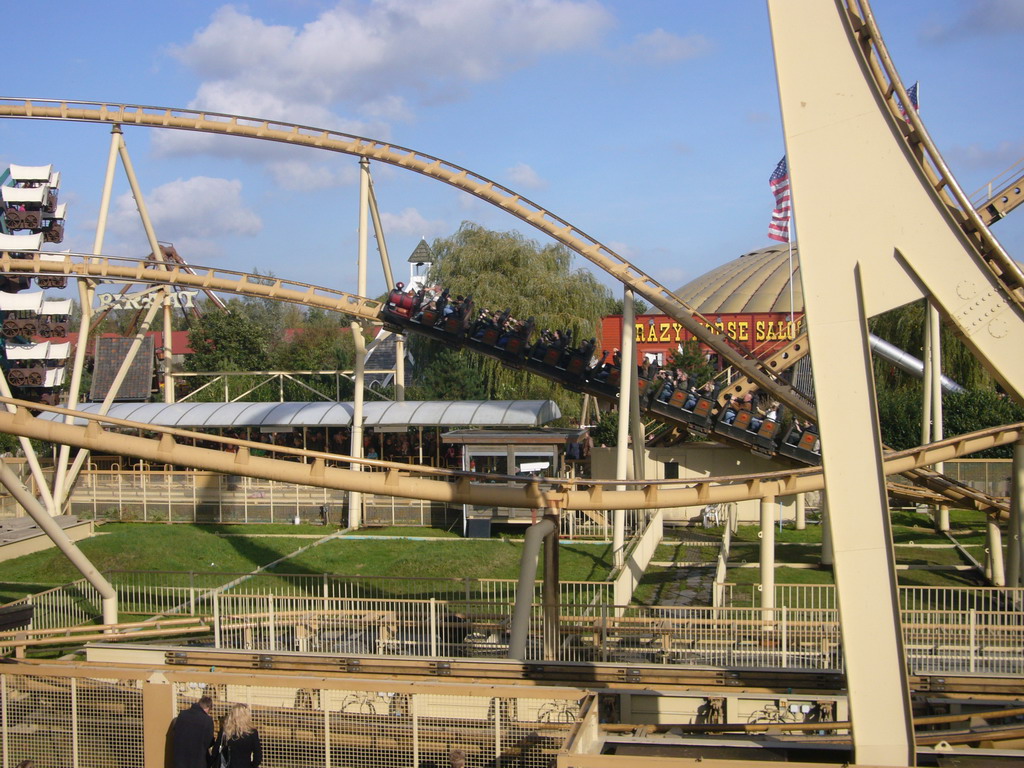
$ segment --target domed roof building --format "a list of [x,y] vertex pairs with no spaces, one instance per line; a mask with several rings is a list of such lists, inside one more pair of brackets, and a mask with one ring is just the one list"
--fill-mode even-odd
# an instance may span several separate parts
[[[677,297],[704,316],[738,313],[802,313],[803,301],[797,246],[793,246],[791,263],[788,245],[779,244],[747,253],[702,275],[676,290]],[[792,264],[792,306],[790,288],[790,264]]]

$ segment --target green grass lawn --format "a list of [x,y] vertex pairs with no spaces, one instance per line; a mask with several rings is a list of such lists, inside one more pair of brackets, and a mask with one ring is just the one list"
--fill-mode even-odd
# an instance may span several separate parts
[[[79,543],[83,552],[100,571],[178,571],[204,573],[247,573],[313,543],[315,539],[282,537],[280,533],[329,535],[332,531],[321,526],[260,525],[177,525],[113,523],[98,527],[99,535]],[[327,542],[278,565],[275,574],[333,574],[342,576],[421,577],[518,578],[522,540],[464,540],[442,531],[419,528],[367,529],[365,534],[442,539],[435,541],[344,538]],[[51,549],[0,563],[0,600],[5,602],[79,579],[81,575],[58,549]],[[560,577],[567,581],[602,581],[611,573],[611,545],[585,543],[560,545]]]
[[683,541],[670,544],[661,543],[656,549],[653,561],[662,562],[714,562],[718,556],[719,546],[689,546]]
[[[379,540],[358,541],[354,539],[344,539],[325,543],[290,559],[277,568],[276,572],[330,573],[357,576],[422,576],[442,578],[456,577],[518,579],[522,544],[511,540],[402,541],[393,543]],[[611,545],[561,544],[559,551],[559,568],[561,579],[567,581],[598,581],[607,579],[611,571]]]
[[[79,543],[81,550],[99,570],[230,572],[247,572],[258,566],[267,564],[310,543],[311,539],[223,536],[219,533],[242,533],[244,529],[237,526],[173,525],[115,523],[98,527],[98,535]],[[79,579],[81,575],[58,549],[51,549],[0,563],[0,582],[32,582],[55,585]]]

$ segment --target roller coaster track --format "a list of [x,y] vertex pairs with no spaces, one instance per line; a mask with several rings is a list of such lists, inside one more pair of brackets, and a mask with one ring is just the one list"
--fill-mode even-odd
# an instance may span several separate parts
[[945,207],[947,213],[973,245],[977,254],[1002,288],[1006,299],[1020,310],[1024,308],[1024,273],[993,236],[986,222],[956,181],[926,129],[919,113],[913,109],[902,110],[902,105],[911,103],[886,48],[872,12],[866,0],[847,0],[846,7],[848,21],[860,44],[860,50],[880,96],[885,100],[893,120],[899,127],[923,174]]
[[[0,255],[0,275],[57,275],[182,287],[193,287],[257,298],[267,298],[340,312],[368,322],[379,320],[380,302],[326,288],[283,280],[278,278],[191,265],[187,267],[158,265],[148,260],[78,254],[35,254],[16,257],[6,254]],[[982,511],[1004,513],[1008,511],[1008,503],[952,481],[935,472],[918,468],[910,473],[919,484],[935,493],[935,500],[947,499]],[[529,370],[562,383],[566,383],[541,366],[534,366]],[[750,446],[714,432],[714,439],[745,448]],[[472,347],[477,351],[488,352],[483,344]],[[595,396],[607,398],[607,393],[594,391]],[[679,421],[676,428],[685,428],[685,422]],[[409,324],[409,330],[418,330],[416,324]],[[582,389],[589,391],[585,382],[580,385]],[[665,415],[653,414],[660,419],[666,419]]]
[[715,328],[671,291],[644,273],[607,246],[533,202],[508,188],[459,166],[415,150],[389,143],[318,128],[227,114],[171,108],[97,102],[0,97],[0,117],[127,125],[195,131],[274,141],[363,157],[407,169],[448,184],[498,207],[548,235],[590,261],[670,316],[739,370],[798,414],[811,419],[813,410],[797,391],[765,369],[751,351]]
[[[875,19],[866,0],[846,0],[845,7],[849,24],[856,34],[867,68],[878,91],[927,180],[942,202],[947,213],[973,245],[977,254],[1002,288],[1006,299],[1024,311],[1024,273],[993,236],[989,227],[1023,202],[1022,181],[1024,177],[1017,165],[1008,170],[996,184],[998,191],[975,203],[961,189],[927,131],[917,110],[903,110],[902,105],[911,103],[883,41]],[[805,332],[788,345],[765,359],[763,365],[777,375],[806,355],[810,349]],[[742,394],[754,387],[754,382],[740,380],[722,393]]]
[[[498,685],[514,681],[529,681],[534,685],[583,685],[587,687],[652,687],[662,690],[702,690],[727,689],[735,693],[761,692],[820,693],[841,691],[846,688],[843,674],[816,671],[784,670],[700,669],[682,666],[625,666],[618,664],[531,661],[527,663],[502,659],[473,660],[469,659],[422,660],[403,658],[317,656],[293,653],[192,649],[187,650],[169,649],[164,653],[167,666],[207,668],[300,672],[318,675],[348,675],[423,680],[443,678],[447,681],[476,680]],[[958,676],[921,674],[909,677],[913,695],[923,697],[981,697],[997,699],[1019,700],[1020,680],[1012,677]]]
[[[549,508],[577,510],[651,509],[695,506],[787,495],[823,489],[824,480],[820,467],[684,481],[666,480],[638,481],[542,478],[525,481],[521,477],[480,474],[416,466],[414,477],[408,465],[364,459],[357,462],[374,471],[355,471],[326,465],[326,460],[349,463],[356,460],[346,456],[280,448],[278,452],[311,457],[311,464],[253,455],[252,451],[266,448],[263,444],[89,414],[2,397],[0,403],[15,405],[15,413],[0,409],[0,431],[96,451],[105,451],[169,464],[310,486],[448,503],[528,509]],[[892,475],[1018,441],[1024,434],[1024,422],[987,429],[885,456],[885,474]],[[74,416],[87,422],[86,427],[32,417],[29,409]],[[199,440],[237,446],[237,452],[186,445],[183,440]],[[159,437],[144,437],[124,433],[142,429]],[[627,490],[616,491],[614,486],[626,484]],[[494,481],[507,481],[511,485],[498,485]]]
[[266,276],[201,267],[195,265],[159,264],[149,260],[80,254],[32,253],[18,258],[5,252],[0,257],[0,274],[15,275],[58,275],[99,279],[120,282],[132,282],[189,287],[301,304],[344,313],[366,321],[376,321],[381,302],[335,290]]

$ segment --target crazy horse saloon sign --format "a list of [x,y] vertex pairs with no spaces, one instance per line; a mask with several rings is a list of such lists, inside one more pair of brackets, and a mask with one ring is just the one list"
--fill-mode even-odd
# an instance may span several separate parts
[[[126,294],[105,293],[97,295],[98,303],[98,309],[132,309],[136,310],[149,308],[154,302],[162,299],[163,294],[159,292],[144,292],[146,293]],[[176,305],[186,309],[194,307],[194,300],[199,291],[177,291],[172,296],[172,300]]]

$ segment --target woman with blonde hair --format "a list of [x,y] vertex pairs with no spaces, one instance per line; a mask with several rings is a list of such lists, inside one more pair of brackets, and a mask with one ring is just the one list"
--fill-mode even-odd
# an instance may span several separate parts
[[250,709],[244,704],[234,704],[223,720],[217,744],[217,756],[213,765],[218,768],[259,768],[262,758],[262,752],[259,734],[253,723]]

